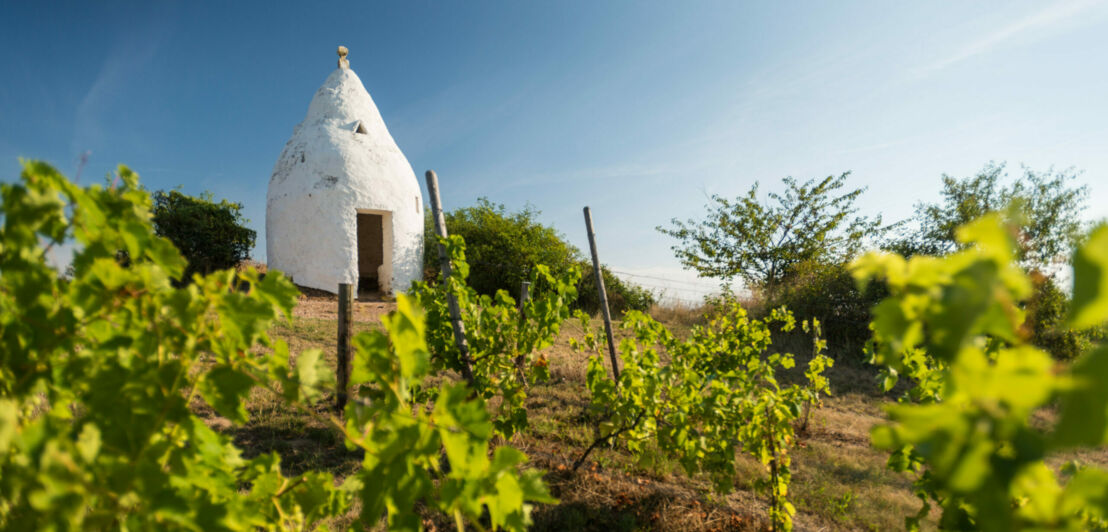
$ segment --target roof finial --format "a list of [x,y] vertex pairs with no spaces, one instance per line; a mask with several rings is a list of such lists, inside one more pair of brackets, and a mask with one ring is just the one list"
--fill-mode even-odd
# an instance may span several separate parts
[[345,58],[348,54],[348,49],[344,46],[339,45],[337,52],[339,57],[338,64],[339,69],[349,69],[349,61]]

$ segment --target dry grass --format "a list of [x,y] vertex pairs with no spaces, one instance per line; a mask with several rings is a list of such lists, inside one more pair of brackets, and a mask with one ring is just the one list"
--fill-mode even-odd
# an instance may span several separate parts
[[267,263],[249,259],[248,259],[241,262],[235,266],[235,270],[240,273],[246,271],[249,267],[254,267],[258,272],[263,274],[267,272]]
[[693,305],[682,301],[666,301],[652,306],[648,313],[655,319],[661,322],[672,326],[677,325],[684,327],[689,327],[704,324],[704,316],[707,310],[704,304]]
[[[593,452],[582,471],[571,473],[570,466],[593,439],[596,420],[589,413],[585,374],[587,356],[569,349],[568,339],[583,334],[577,322],[566,323],[556,344],[547,351],[552,380],[530,388],[527,405],[532,428],[509,442],[529,455],[533,466],[548,471],[546,481],[561,504],[538,506],[534,513],[534,530],[764,530],[765,497],[751,490],[755,480],[766,475],[760,464],[741,456],[736,491],[726,497],[713,494],[706,478],[685,475],[675,463],[638,464],[622,447],[605,447]],[[886,454],[869,446],[869,429],[883,419],[883,407],[891,400],[877,393],[874,371],[859,365],[839,364],[830,372],[833,393],[822,409],[815,411],[807,434],[800,437],[793,455],[793,478],[789,497],[799,510],[795,520],[797,530],[902,530],[904,516],[915,513],[919,505],[910,490],[911,478],[885,469]],[[213,427],[231,435],[248,456],[276,450],[289,474],[311,469],[328,470],[340,478],[358,469],[362,456],[346,449],[340,437],[313,416],[285,409],[279,400],[257,390],[247,405],[252,420],[244,426],[234,426],[199,403],[193,406]],[[270,334],[288,342],[293,353],[312,348],[322,348],[333,365],[336,342],[336,302],[332,296],[302,296],[294,323],[277,323]],[[380,316],[396,307],[389,301],[358,301],[355,305],[355,331],[379,328]],[[654,309],[654,316],[681,334],[700,321],[699,309],[664,307]],[[810,338],[794,335],[779,338],[777,348],[796,353],[801,364],[810,351]],[[427,511],[425,523],[429,528],[451,529],[451,520]],[[1068,457],[1102,465],[1108,462],[1106,453],[1074,453]],[[354,512],[330,524],[341,526],[350,522]],[[1043,411],[1041,423],[1050,424],[1052,413]]]

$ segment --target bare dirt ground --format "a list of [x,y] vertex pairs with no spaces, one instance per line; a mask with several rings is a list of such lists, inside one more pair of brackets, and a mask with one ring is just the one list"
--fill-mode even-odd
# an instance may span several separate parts
[[[311,291],[311,293],[302,293],[293,314],[298,318],[337,320],[338,299],[336,295],[320,291]],[[382,298],[379,294],[363,293],[353,302],[354,321],[369,324],[375,324],[380,322],[380,317],[395,309],[395,302],[391,300]]]

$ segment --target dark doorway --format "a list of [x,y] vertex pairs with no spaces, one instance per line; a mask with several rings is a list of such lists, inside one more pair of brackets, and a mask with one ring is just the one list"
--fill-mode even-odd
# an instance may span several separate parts
[[371,292],[380,290],[379,272],[384,260],[384,245],[383,216],[378,214],[357,213],[357,241],[359,280],[357,292]]

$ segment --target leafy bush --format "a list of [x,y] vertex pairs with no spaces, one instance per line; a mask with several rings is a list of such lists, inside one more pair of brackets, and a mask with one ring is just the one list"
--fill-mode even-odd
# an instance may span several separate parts
[[786,307],[802,320],[817,320],[823,324],[826,338],[841,352],[860,353],[860,349],[870,337],[871,308],[888,294],[883,283],[875,282],[862,287],[858,285],[846,264],[820,261],[806,261],[795,265],[793,276],[774,294],[770,294],[764,304],[765,308]]
[[219,270],[232,268],[248,258],[256,238],[256,232],[244,226],[246,221],[242,216],[242,204],[222,200],[218,203],[213,200],[211,193],[206,193],[199,197],[188,196],[176,190],[155,192],[153,196],[153,224],[155,233],[170,240],[187,260],[187,264],[182,281],[190,282],[194,274],[207,274]]
[[1072,305],[1070,299],[1057,285],[1054,278],[1033,271],[1031,276],[1032,292],[1024,307],[1027,316],[1022,328],[1024,333],[1032,344],[1050,353],[1055,358],[1061,360],[1071,360],[1091,348],[1094,342],[1104,338],[1104,327],[1077,331],[1067,326],[1066,321]]
[[[601,270],[605,286],[610,312],[616,316],[632,311],[647,312],[656,302],[656,298],[653,292],[643,287],[627,282],[612,274],[606,266],[602,266]],[[584,273],[579,280],[577,288],[578,297],[573,308],[580,309],[594,315],[600,311],[600,299],[596,284],[596,278],[591,261],[581,261],[579,266]]]
[[[500,290],[518,297],[522,282],[530,279],[530,272],[538,264],[545,265],[556,277],[576,267],[579,251],[567,243],[557,231],[540,223],[537,219],[539,212],[529,205],[519,212],[508,213],[504,205],[491,203],[485,198],[479,198],[475,206],[459,208],[444,214],[450,236],[459,236],[465,241],[465,254],[470,267],[468,282],[478,293],[493,296]],[[434,280],[439,274],[438,242],[433,222],[428,215],[425,229],[424,280]]]
[[[461,384],[440,386],[432,398],[415,403],[411,391],[422,389],[431,366],[420,312],[404,296],[384,322],[386,331],[357,335],[351,375],[354,395],[342,420],[318,406],[332,374],[318,349],[291,355],[285,342],[273,342],[266,332],[280,314],[290,318],[298,290],[278,272],[261,278],[252,268],[238,274],[246,289],[232,289],[237,274],[229,269],[198,277],[187,289],[171,285],[185,270],[185,261],[169,241],[155,235],[150,224],[150,200],[133,172],[122,166],[112,187],[77,187],[43,162],[25,163],[21,184],[0,184],[0,511],[0,529],[45,530],[49,529],[212,530],[309,529],[360,504],[359,528],[375,526],[386,515],[389,528],[411,530],[421,528],[417,507],[431,507],[454,516],[461,529],[469,521],[518,531],[527,527],[530,501],[552,502],[536,471],[518,472],[525,455],[507,446],[488,453],[493,428],[484,403]],[[364,450],[363,467],[337,486],[329,473],[309,472],[286,478],[274,452],[246,460],[228,437],[213,431],[189,409],[193,401],[202,401],[235,425],[250,417],[242,402],[257,388],[342,433],[348,447]],[[72,279],[63,279],[45,261],[45,248],[76,239]],[[119,250],[126,251],[127,265],[117,259]]]
[[[537,219],[540,212],[529,206],[518,212],[509,213],[504,205],[491,203],[485,198],[479,198],[476,205],[444,213],[449,235],[462,237],[465,244],[465,253],[469,267],[468,283],[480,294],[492,297],[502,290],[514,297],[519,297],[522,281],[529,280],[536,265],[544,265],[553,277],[561,277],[575,269],[583,272],[577,286],[578,301],[573,305],[593,313],[599,312],[599,297],[595,284],[591,261],[585,260],[579,250],[570,244],[554,229],[540,223]],[[611,312],[617,315],[629,310],[647,311],[655,300],[650,291],[623,281],[604,268],[603,272]],[[424,281],[433,282],[439,275],[438,242],[433,223],[428,212],[425,228]]]

